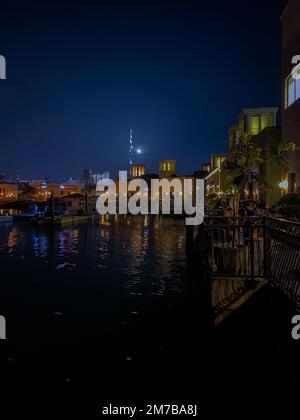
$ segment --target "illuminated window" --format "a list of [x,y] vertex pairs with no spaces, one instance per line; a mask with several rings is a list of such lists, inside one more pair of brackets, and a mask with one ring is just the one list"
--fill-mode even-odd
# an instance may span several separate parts
[[261,130],[262,130],[267,127],[272,127],[273,125],[273,120],[272,116],[263,115],[261,118]]
[[249,130],[248,130],[251,134],[255,135],[259,133],[259,117],[257,116],[249,116]]
[[286,85],[286,107],[288,107],[291,105],[300,98],[300,77],[297,79],[293,78],[292,75],[287,78]]
[[295,102],[295,86],[296,82],[291,76],[288,81],[288,106]]
[[220,167],[223,162],[225,159],[225,157],[218,156],[214,158],[214,168]]

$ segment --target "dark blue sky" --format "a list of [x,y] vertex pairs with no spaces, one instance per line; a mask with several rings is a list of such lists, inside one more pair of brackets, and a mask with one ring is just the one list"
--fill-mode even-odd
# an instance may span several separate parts
[[80,177],[84,167],[90,167],[96,171],[127,169],[129,126],[133,127],[136,146],[142,146],[146,153],[142,157],[149,171],[157,171],[157,160],[167,158],[177,159],[177,173],[186,173],[199,169],[203,161],[207,161],[211,153],[226,151],[228,126],[234,122],[241,107],[280,105],[281,13],[287,0],[201,1],[149,0],[131,1],[93,1],[89,0],[29,1],[1,0],[0,27],[0,53],[7,59],[7,80],[0,80],[1,111],[0,116],[0,171],[12,175],[19,173],[25,177],[41,177],[48,173],[53,179],[62,176]]

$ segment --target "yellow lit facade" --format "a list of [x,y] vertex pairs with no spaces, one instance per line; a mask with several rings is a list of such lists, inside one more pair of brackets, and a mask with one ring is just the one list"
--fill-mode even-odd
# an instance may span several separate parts
[[265,107],[261,108],[251,108],[243,109],[238,116],[238,124],[233,125],[229,128],[228,132],[229,146],[229,150],[232,150],[236,145],[240,136],[247,132],[253,135],[257,135],[266,128],[276,127],[276,124],[278,108],[272,107],[268,108]]
[[175,175],[176,167],[176,161],[174,160],[163,160],[159,162],[159,177],[162,178],[169,178]]
[[260,119],[258,115],[249,115],[248,118],[248,132],[254,135],[256,135],[259,133],[260,129]]
[[223,163],[226,159],[227,155],[225,154],[213,154],[211,157],[211,161],[210,168],[211,170],[205,179],[206,183],[206,193],[209,194],[222,194],[221,184],[224,182],[222,170],[222,165]]
[[220,168],[222,164],[225,160],[227,156],[226,154],[213,154],[211,157],[211,171],[215,170],[216,168]]
[[[237,118],[237,123],[231,126],[228,131],[228,135],[229,151],[232,151],[237,145],[240,137],[246,133],[250,133],[254,136],[253,141],[258,145],[266,147],[268,142],[269,137],[276,140],[280,138],[280,131],[276,126],[276,120],[278,108],[273,107],[269,108],[252,108],[242,109]],[[279,185],[281,178],[281,171],[274,162],[270,162],[265,165],[261,165],[257,169],[260,175],[264,177],[273,190],[261,194],[254,185],[254,197],[263,203],[270,204],[274,203],[280,195],[280,189],[283,185],[286,189],[286,183]],[[211,157],[210,171],[206,178],[206,193],[211,194],[222,194],[222,185],[224,181],[224,175],[222,169],[222,165],[228,155],[224,154],[213,154]],[[268,161],[269,156],[265,155],[264,159]],[[246,188],[245,193],[245,198],[248,192]]]
[[132,169],[132,176],[135,177],[140,177],[144,175],[145,175],[145,165],[135,164],[133,164]]
[[43,183],[32,183],[31,185],[33,188],[35,192],[35,198],[40,201],[45,201],[50,198],[51,194],[53,194],[54,198],[58,198],[67,196],[75,193],[80,194],[81,192],[81,186],[79,185],[72,185],[68,184],[64,185],[51,183],[51,184],[46,183],[42,182]]
[[0,200],[14,200],[18,198],[18,188],[16,184],[7,182],[0,182]]
[[222,190],[221,186],[224,181],[221,167],[216,167],[214,170],[209,173],[205,179],[206,183],[206,194],[222,194]]
[[209,163],[204,163],[202,166],[202,170],[208,172],[208,174],[211,170],[211,164]]

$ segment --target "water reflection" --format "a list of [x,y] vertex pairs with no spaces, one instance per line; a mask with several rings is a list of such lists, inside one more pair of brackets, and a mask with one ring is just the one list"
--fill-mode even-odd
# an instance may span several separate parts
[[168,293],[176,293],[182,291],[182,276],[185,260],[185,238],[184,225],[182,221],[156,216],[137,217],[127,216],[110,217],[106,216],[92,223],[63,227],[33,226],[25,222],[21,222],[9,225],[0,225],[0,256],[1,262],[5,262],[5,257],[14,259],[23,258],[34,267],[38,263],[50,264],[51,268],[60,272],[71,271],[82,278],[82,282],[92,279],[97,282],[109,281],[113,284],[118,286],[119,293],[125,293],[134,296],[162,296]]
[[[172,372],[181,359],[184,370],[186,357],[183,353],[186,341],[177,339],[187,334],[187,322],[190,303],[182,292],[185,269],[185,231],[184,222],[166,217],[126,217],[120,216],[73,226],[46,226],[20,222],[7,226],[0,226],[0,308],[10,321],[9,359],[14,359],[20,375],[13,382],[20,385],[19,389],[23,394],[23,383],[28,384],[27,372],[29,365],[35,389],[48,386],[57,391],[60,398],[65,387],[66,378],[71,378],[72,390],[77,387],[83,390],[97,383],[96,390],[107,386],[107,378],[112,378],[113,393],[117,384],[123,392],[133,385],[142,389],[142,381],[148,382],[153,374],[153,388],[157,386],[159,375]],[[3,367],[8,359],[5,353],[0,361]],[[26,371],[26,379],[21,375]]]
[[13,225],[13,223],[0,223],[0,254],[12,257],[21,258],[19,257],[24,255],[21,251],[26,244],[27,240],[22,231],[18,227]]
[[36,235],[38,234],[34,233],[32,235],[32,241],[34,253],[35,256],[38,257],[44,258],[47,256],[49,244],[48,243],[48,238],[46,234]]
[[78,228],[77,228],[69,227],[71,228],[66,228],[62,231],[58,233],[58,256],[62,258],[67,257],[70,255],[74,255],[78,254],[79,250],[79,232]]

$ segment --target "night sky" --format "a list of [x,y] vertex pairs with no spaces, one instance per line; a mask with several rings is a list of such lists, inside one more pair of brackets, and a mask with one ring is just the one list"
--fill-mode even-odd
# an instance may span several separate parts
[[135,145],[145,152],[138,160],[146,163],[148,171],[157,171],[157,160],[166,158],[177,159],[177,174],[190,173],[200,168],[213,152],[225,152],[227,145],[227,130],[242,107],[280,105],[280,90],[281,32],[280,17],[287,0],[202,1],[176,0],[104,1],[21,1],[0,0],[0,53],[7,59],[7,80],[0,80],[1,109],[0,118],[0,171],[10,176],[18,174],[24,177],[40,178],[47,175],[54,181],[64,176],[80,177],[85,166],[99,172],[108,170],[115,175],[118,169],[127,169],[129,128],[133,127]]

